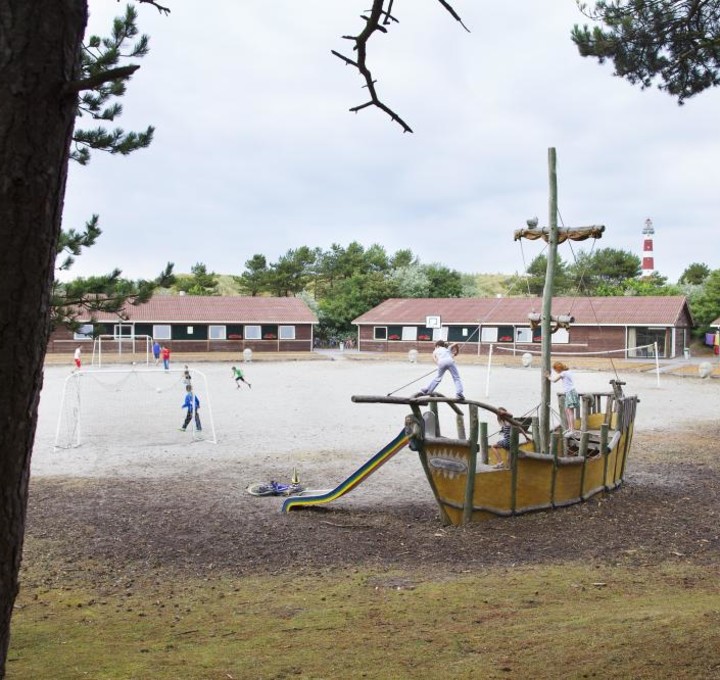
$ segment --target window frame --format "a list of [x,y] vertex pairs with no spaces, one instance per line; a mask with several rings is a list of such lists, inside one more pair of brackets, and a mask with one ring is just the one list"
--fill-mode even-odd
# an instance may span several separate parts
[[417,342],[418,330],[417,326],[403,326],[401,333],[401,340],[408,342]]
[[[169,324],[153,324],[152,329],[152,336],[154,340],[172,340],[172,326]],[[159,332],[162,330],[163,332]]]
[[295,325],[278,325],[278,340],[296,340],[296,329]]
[[[227,326],[225,325],[211,324],[213,325],[208,325],[208,340],[227,340]],[[217,333],[217,338],[215,334],[215,333]]]
[[515,342],[519,344],[532,344],[533,340],[533,330],[530,326],[515,327]]
[[262,329],[261,325],[245,325],[243,329],[243,333],[245,340],[258,340],[262,339]]

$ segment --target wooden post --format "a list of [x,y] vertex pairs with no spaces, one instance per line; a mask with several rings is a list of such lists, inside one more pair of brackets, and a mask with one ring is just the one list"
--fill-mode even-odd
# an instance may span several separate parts
[[588,420],[589,414],[591,407],[592,395],[582,395],[581,398],[580,426],[581,432],[586,432],[588,429]]
[[436,423],[436,436],[441,436],[440,423],[438,413],[438,402],[430,402],[429,407],[430,411],[434,414]]
[[511,510],[512,514],[515,514],[517,498],[517,486],[518,476],[517,472],[519,444],[519,429],[512,426],[510,434],[510,449],[509,454],[510,458],[509,462],[511,470]]
[[[439,508],[441,521],[444,526],[448,526],[452,523],[442,503],[440,496],[434,483],[429,465],[425,448],[425,442],[424,437],[418,443],[418,456],[429,483],[437,504]],[[422,413],[420,408],[413,404],[411,407],[414,415],[422,421]]]
[[579,449],[579,455],[583,457],[587,456],[588,445],[589,439],[589,432],[586,430],[581,433]]
[[[622,478],[624,472],[625,450],[621,452],[618,448],[618,454],[615,460],[615,469],[613,472],[613,483]],[[626,400],[618,400],[617,407],[617,420],[616,429],[622,433],[625,431],[625,416]],[[627,438],[626,436],[625,444],[627,445]]]
[[615,397],[612,395],[608,395],[607,397],[605,413],[604,418],[604,423],[611,427],[612,424],[612,418],[614,401]]
[[603,484],[606,490],[609,488],[607,482],[608,466],[609,454],[607,450],[609,431],[609,427],[607,423],[603,423],[601,426],[600,435],[600,449],[604,459],[603,480]]
[[550,445],[551,447],[551,452],[554,458],[551,482],[551,490],[550,499],[554,508],[555,506],[555,501],[556,481],[558,470],[558,437],[556,433],[551,433]]
[[487,422],[483,421],[479,425],[479,441],[481,457],[481,462],[488,465],[489,459],[488,429]]
[[580,497],[583,498],[584,493],[584,485],[586,473],[587,460],[586,456],[587,452],[589,434],[586,430],[581,436],[579,454],[582,459],[582,466],[580,478]]
[[478,408],[475,404],[470,404],[469,409],[469,425],[470,431],[467,472],[463,510],[463,524],[471,523],[474,504],[474,493],[476,469],[478,446],[479,423],[478,414]]
[[456,419],[457,435],[458,439],[467,439],[465,428],[464,417],[462,413],[458,413],[460,414],[456,414]]
[[565,411],[565,394],[558,394],[558,405],[560,420],[561,429],[564,430],[571,429],[571,424],[567,422]]

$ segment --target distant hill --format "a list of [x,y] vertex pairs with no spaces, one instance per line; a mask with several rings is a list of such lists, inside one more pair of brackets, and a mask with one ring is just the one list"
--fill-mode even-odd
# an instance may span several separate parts
[[219,295],[224,296],[241,295],[238,284],[234,280],[232,275],[217,275],[218,285],[217,290]]
[[511,290],[514,277],[507,274],[494,273],[496,274],[475,274],[471,275],[475,282],[476,293],[475,297],[494,297],[498,295],[506,296],[522,294],[522,291],[515,290]]

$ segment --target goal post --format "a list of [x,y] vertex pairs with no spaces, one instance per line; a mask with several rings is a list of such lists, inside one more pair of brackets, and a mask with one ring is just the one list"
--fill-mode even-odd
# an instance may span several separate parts
[[183,406],[187,392],[184,371],[140,367],[131,369],[82,370],[71,373],[64,383],[54,445],[55,450],[87,445],[101,448],[166,446],[202,440],[212,443],[217,442],[207,378],[203,372],[192,369],[191,394],[200,401],[198,413],[202,429],[198,428],[194,416],[190,421],[185,432],[180,431],[187,413]]
[[153,338],[148,335],[101,334],[95,337],[93,343],[92,366],[102,367],[103,359],[107,359],[113,355],[117,356],[121,362],[124,358],[129,362],[143,363],[147,366],[151,365]]

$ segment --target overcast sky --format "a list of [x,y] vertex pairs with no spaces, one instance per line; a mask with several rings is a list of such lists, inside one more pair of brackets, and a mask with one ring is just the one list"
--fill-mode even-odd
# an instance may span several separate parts
[[[71,276],[103,274],[118,266],[128,278],[154,277],[169,260],[181,274],[198,261],[220,274],[242,274],[245,261],[260,252],[272,262],[291,248],[380,243],[389,254],[408,247],[426,264],[437,262],[465,273],[521,272],[543,246],[513,243],[512,233],[534,215],[548,224],[548,147],[557,148],[559,208],[564,225],[606,224],[605,237],[596,245],[641,253],[645,218],[653,220],[655,267],[673,283],[693,261],[720,269],[720,249],[715,244],[719,208],[720,136],[717,126],[720,90],[705,92],[680,107],[671,97],[654,89],[645,91],[611,75],[612,67],[579,57],[569,35],[574,23],[584,23],[573,0],[494,2],[487,0],[453,0],[470,33],[466,32],[435,0],[395,0],[398,24],[372,41],[368,58],[381,97],[409,123],[415,134],[406,134],[379,110],[347,111],[366,100],[359,74],[329,53],[331,49],[349,53],[342,35],[358,33],[367,0],[217,0],[212,3],[166,0],[173,12],[166,18],[150,6],[138,6],[140,30],[151,37],[151,51],[130,83],[117,124],[127,130],[156,126],[155,140],[149,148],[124,158],[95,153],[89,167],[71,166],[64,215],[64,228],[81,227],[94,212],[100,215],[102,234],[98,244],[77,260]],[[103,34],[125,3],[90,0],[90,32]],[[562,259],[573,260],[572,251],[562,250]]]

